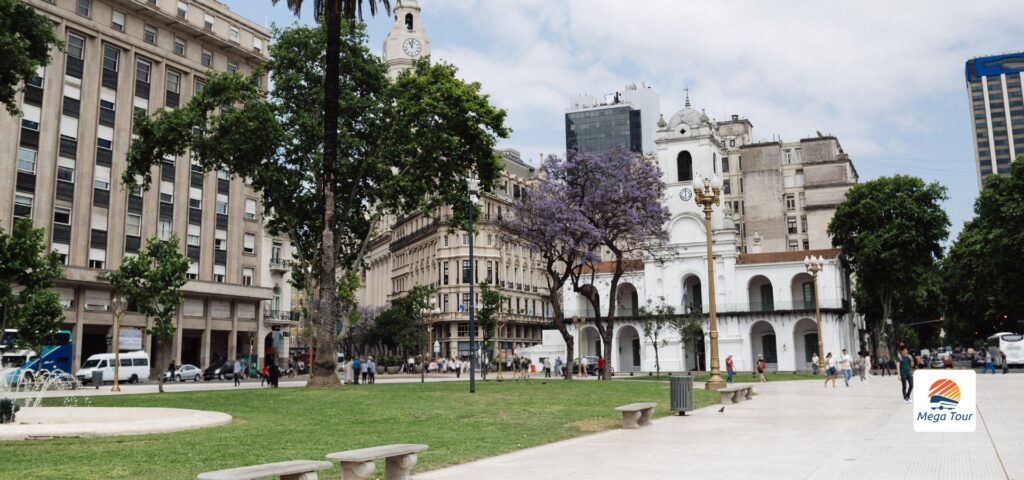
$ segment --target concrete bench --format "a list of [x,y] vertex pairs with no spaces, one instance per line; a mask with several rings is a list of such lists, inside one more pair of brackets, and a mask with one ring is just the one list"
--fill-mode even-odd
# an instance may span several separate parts
[[628,429],[635,429],[640,427],[649,425],[654,409],[658,403],[635,403],[616,407],[616,410],[622,412],[623,420],[623,428]]
[[250,480],[268,477],[279,477],[283,480],[317,480],[317,471],[328,469],[333,465],[328,461],[296,460],[275,463],[258,465],[201,473],[196,477],[200,480]]
[[390,445],[331,453],[326,456],[327,459],[341,464],[343,480],[368,480],[376,467],[374,461],[381,458],[385,458],[385,480],[408,480],[411,469],[417,462],[417,453],[429,449],[426,444],[395,444]]
[[750,400],[752,397],[752,385],[730,385],[717,391],[720,393],[720,404],[738,403],[743,400]]

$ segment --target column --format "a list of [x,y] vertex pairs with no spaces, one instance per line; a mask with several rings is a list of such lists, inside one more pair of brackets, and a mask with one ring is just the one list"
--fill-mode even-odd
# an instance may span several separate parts
[[200,358],[201,368],[205,369],[210,366],[210,354],[211,332],[211,320],[212,315],[211,310],[212,306],[209,299],[204,299],[204,328],[201,341],[201,354]]
[[177,325],[172,342],[172,354],[175,364],[180,366],[182,363],[181,355],[183,327],[183,308],[179,308],[177,312]]
[[73,354],[72,373],[75,374],[82,363],[82,347],[84,324],[84,289],[81,287],[75,287],[75,302],[74,306],[76,311],[76,321],[73,336]]
[[238,327],[238,307],[237,302],[233,301],[232,304],[232,325],[228,343],[228,358],[232,360],[237,359],[237,351],[238,347],[237,343]]

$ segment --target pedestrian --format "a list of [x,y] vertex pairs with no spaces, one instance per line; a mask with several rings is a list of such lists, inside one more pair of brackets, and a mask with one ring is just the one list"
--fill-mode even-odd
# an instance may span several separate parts
[[279,367],[275,363],[271,364],[269,371],[270,382],[271,387],[276,388],[279,386],[278,383],[280,376],[281,371]]
[[407,373],[411,374],[414,373],[415,367],[414,369],[415,362],[414,357],[410,356],[407,360]]
[[344,368],[344,383],[349,384],[353,384],[353,374],[352,361],[353,360],[349,359],[344,362],[343,370]]
[[368,361],[362,358],[360,360],[360,372],[362,383],[366,385],[368,378]]
[[525,379],[529,378],[529,372],[530,362],[528,358],[524,357],[520,359],[520,367],[522,374],[522,378]]
[[1002,373],[1007,375],[1009,371],[1009,367],[1007,361],[1007,357],[1005,353],[1000,351],[1000,355],[1002,367]]
[[270,366],[265,364],[261,372],[261,387],[265,384],[270,384]]
[[582,374],[583,376],[587,376],[589,375],[588,368],[589,367],[588,363],[589,363],[586,356],[582,356],[584,357],[581,357],[581,366]]
[[727,380],[726,378],[727,383],[733,383],[734,369],[734,363],[732,355],[728,355],[725,362],[726,366],[727,374]]
[[913,389],[913,359],[909,354],[906,346],[902,346],[899,351],[897,358],[899,374],[901,382],[902,392],[905,404],[911,403],[911,396]]
[[819,362],[820,364],[820,358],[816,352],[812,356],[811,360],[812,366],[811,364],[812,371],[815,376],[819,374],[820,367]]
[[766,379],[764,373],[767,367],[766,362],[763,357],[763,355],[759,354],[757,364],[757,370],[759,377],[761,383],[766,383]]
[[840,367],[843,371],[844,379],[846,387],[849,387],[849,381],[852,376],[852,359],[848,354],[846,349],[843,349],[839,361]]
[[547,378],[551,378],[552,374],[552,368],[551,363],[549,358],[545,358],[543,362],[544,377]]
[[461,378],[462,368],[462,361],[460,358],[456,358],[454,362],[454,368],[457,378]]
[[563,376],[563,364],[562,360],[560,356],[556,356],[556,359],[554,364],[555,374],[560,377]]
[[890,368],[891,360],[888,353],[884,353],[883,358],[879,361],[879,365],[882,371],[881,376],[892,375]]
[[351,363],[351,367],[353,372],[353,384],[358,385],[360,378],[362,366],[362,361],[358,356],[354,356]]
[[233,366],[233,374],[234,386],[239,386],[242,373],[243,369],[241,363],[236,359]]
[[372,356],[369,356],[366,364],[368,376],[368,384],[374,384],[375,382],[376,368],[376,364]]
[[176,370],[176,366],[174,361],[172,360],[169,365],[168,370],[168,376],[172,381],[175,380]]
[[986,351],[983,351],[983,355],[985,356],[985,362],[984,367],[982,373],[983,374],[990,370],[992,374],[995,374],[995,369],[993,365],[992,354]]
[[831,352],[828,352],[826,356],[825,362],[826,366],[826,376],[824,386],[827,387],[829,381],[831,380],[834,388],[836,388],[836,378],[837,372],[836,367],[836,363]]

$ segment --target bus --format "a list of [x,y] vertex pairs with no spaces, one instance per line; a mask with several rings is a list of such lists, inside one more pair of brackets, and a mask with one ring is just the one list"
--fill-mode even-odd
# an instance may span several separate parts
[[988,337],[987,344],[990,348],[995,346],[1001,352],[1006,355],[1006,363],[1011,366],[1024,366],[1024,335],[1009,333],[1011,332],[1001,332]]
[[53,372],[58,370],[71,375],[73,350],[72,335],[69,330],[59,330],[54,336],[43,348],[41,354],[27,349],[18,349],[15,345],[17,338],[17,330],[5,330],[3,337],[2,352],[0,356],[0,378],[10,384],[15,384],[23,379],[32,380],[39,376],[41,372]]

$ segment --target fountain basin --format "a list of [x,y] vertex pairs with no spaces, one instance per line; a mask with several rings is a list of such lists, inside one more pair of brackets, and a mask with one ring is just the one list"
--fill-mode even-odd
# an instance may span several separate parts
[[218,412],[171,408],[115,407],[32,407],[22,409],[16,414],[16,423],[0,425],[0,441],[39,439],[62,437],[87,437],[131,435],[172,432],[212,427],[229,424],[233,419],[230,415]]

